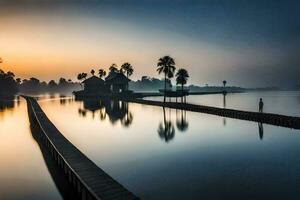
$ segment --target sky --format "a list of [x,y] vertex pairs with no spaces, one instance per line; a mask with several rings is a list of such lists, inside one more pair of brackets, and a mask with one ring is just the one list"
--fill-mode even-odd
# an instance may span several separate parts
[[300,70],[300,2],[295,0],[253,0],[249,1],[243,0],[151,0],[84,0],[0,0],[0,55],[4,62],[0,65],[1,69],[13,71],[19,77],[23,78],[36,77],[47,81],[61,77],[76,79],[76,75],[81,72],[88,72],[92,69],[107,68],[114,62],[119,66],[125,62],[131,63],[135,71],[131,78],[135,80],[144,75],[158,77],[162,77],[157,74],[156,69],[157,60],[164,55],[170,55],[175,59],[176,67],[187,69],[190,75],[189,84],[208,85],[221,85],[224,79],[231,85],[247,87],[282,86],[291,86],[300,84],[299,78]]

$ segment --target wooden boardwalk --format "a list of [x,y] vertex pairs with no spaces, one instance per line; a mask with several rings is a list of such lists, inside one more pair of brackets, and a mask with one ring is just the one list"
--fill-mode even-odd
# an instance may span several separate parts
[[[136,93],[132,93],[131,96],[133,98],[139,98],[152,97],[156,97],[163,96],[163,93],[155,92],[134,92]],[[220,94],[224,94],[224,91],[218,91],[216,92],[189,92],[185,95],[183,96],[196,95],[207,95]],[[178,91],[178,95],[174,95],[168,96],[167,94],[167,97],[180,97],[182,96],[180,92],[181,91]],[[238,93],[236,92],[227,92],[230,93]]]
[[276,114],[245,111],[230,109],[220,108],[207,106],[197,105],[184,103],[166,102],[155,101],[140,99],[121,99],[128,102],[130,102],[142,104],[154,106],[166,107],[175,109],[179,109],[188,111],[204,113],[216,115],[225,117],[238,119],[257,122],[261,123],[274,125],[279,126],[292,128],[296,129],[300,129],[300,117],[295,117]]
[[31,124],[37,127],[41,130],[41,137],[44,144],[51,154],[53,158],[63,171],[68,178],[70,183],[80,195],[82,199],[121,200],[128,200],[139,199],[132,193],[111,177],[90,160],[60,133],[59,131],[47,117],[35,99],[30,97],[23,96],[27,102],[29,116]]

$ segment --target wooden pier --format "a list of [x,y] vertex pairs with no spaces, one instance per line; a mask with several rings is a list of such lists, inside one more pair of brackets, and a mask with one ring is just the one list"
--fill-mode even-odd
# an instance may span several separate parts
[[71,184],[78,193],[82,199],[93,200],[129,200],[140,199],[133,194],[106,173],[88,158],[70,142],[65,138],[47,117],[35,99],[27,96],[23,96],[27,102],[28,111],[30,123],[39,129],[41,134],[40,136],[45,146],[51,154],[57,165],[61,168]]
[[183,103],[167,102],[155,101],[140,99],[132,99],[126,98],[128,99],[121,99],[121,100],[129,102],[142,104],[154,106],[166,107],[176,109],[184,110],[193,112],[197,112],[211,114],[225,117],[257,122],[267,124],[285,127],[296,129],[300,129],[300,117],[295,117],[276,114],[245,111],[230,109],[213,107],[200,105],[191,104]]

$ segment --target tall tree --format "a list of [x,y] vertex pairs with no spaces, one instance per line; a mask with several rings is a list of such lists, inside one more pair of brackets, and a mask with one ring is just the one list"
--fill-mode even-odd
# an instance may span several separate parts
[[106,76],[106,71],[103,69],[99,69],[98,74],[100,78],[102,78]]
[[17,78],[16,81],[19,86],[21,83],[21,78]]
[[227,81],[225,80],[223,80],[223,86],[225,87],[227,83]]
[[176,76],[176,83],[177,85],[181,85],[181,92],[183,97],[183,88],[185,84],[186,84],[189,77],[189,75],[187,71],[188,70],[186,70],[182,68],[181,68],[177,71]]
[[95,70],[93,68],[91,71],[92,76],[94,76],[95,72]]
[[80,73],[77,75],[77,78],[80,82],[82,79],[82,73]]
[[[132,65],[129,63],[128,62],[124,63],[121,67],[121,70],[125,72],[127,79],[132,75],[134,71]],[[129,88],[129,82],[127,82],[127,91]]]
[[86,80],[87,77],[87,73],[82,73],[82,76],[83,80]]
[[166,100],[166,91],[167,77],[170,78],[172,78],[174,76],[174,72],[176,68],[175,66],[175,62],[173,58],[169,56],[164,56],[158,60],[157,67],[158,67],[157,70],[159,74],[164,73],[164,82],[165,80],[164,89],[164,103]]
[[[87,73],[79,73],[77,76],[77,78],[79,81],[84,80],[86,79],[87,75]],[[82,84],[80,82],[80,84],[82,88]]]
[[[49,88],[53,90],[54,89],[57,87],[57,83],[53,80],[50,80],[48,84]],[[23,80],[23,82],[24,82],[24,81]]]
[[118,71],[118,66],[114,63],[109,67],[109,71],[112,72],[118,72],[119,70]]

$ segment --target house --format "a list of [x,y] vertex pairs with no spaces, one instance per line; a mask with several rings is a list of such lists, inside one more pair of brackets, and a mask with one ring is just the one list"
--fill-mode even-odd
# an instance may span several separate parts
[[111,71],[107,77],[105,79],[105,84],[110,92],[113,93],[121,93],[125,91],[127,91],[128,82],[130,81],[123,73],[119,72]]
[[87,79],[82,82],[84,85],[84,92],[87,94],[97,94],[106,93],[107,91],[107,89],[105,85],[105,82],[101,79],[95,76],[93,76]]

